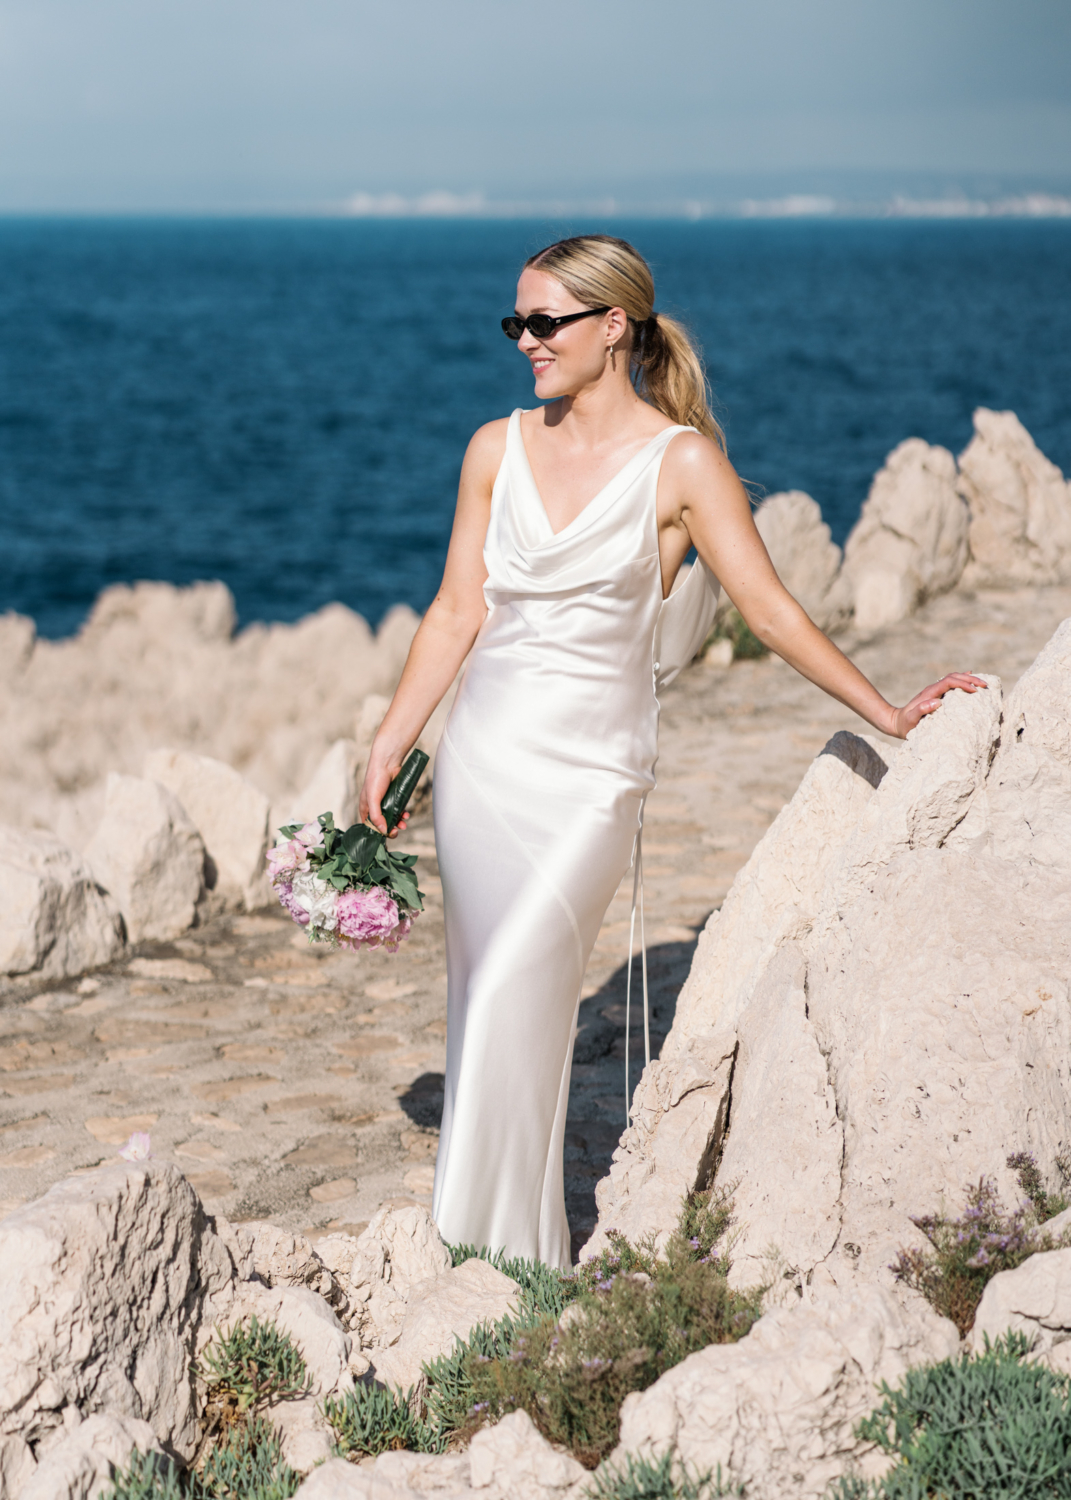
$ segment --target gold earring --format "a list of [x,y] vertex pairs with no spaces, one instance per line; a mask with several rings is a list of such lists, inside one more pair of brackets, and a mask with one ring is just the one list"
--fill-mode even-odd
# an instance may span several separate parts
[[611,361],[611,366],[613,370],[616,370],[615,355],[615,349],[613,343],[608,348]]

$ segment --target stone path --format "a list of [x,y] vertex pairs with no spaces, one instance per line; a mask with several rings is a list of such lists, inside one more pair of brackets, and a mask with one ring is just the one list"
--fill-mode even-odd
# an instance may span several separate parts
[[[0,1213],[38,1194],[63,1176],[111,1158],[134,1130],[150,1131],[154,1156],[177,1161],[212,1211],[312,1231],[361,1226],[386,1199],[429,1202],[442,1094],[446,991],[441,900],[427,810],[413,821],[407,847],[418,855],[429,908],[400,954],[319,954],[281,913],[222,918],[170,945],[144,945],[122,963],[77,981],[49,986],[25,979],[0,986]],[[653,1053],[664,1037],[702,925],[818,750],[837,729],[864,726],[774,658],[720,669],[700,663],[669,690],[663,714],[660,783],[649,802],[644,842]],[[899,702],[949,669],[996,671],[1008,689],[1071,609],[1071,588],[948,595],[874,641],[852,647],[852,656],[887,695]],[[595,1223],[594,1194],[624,1123],[624,970],[631,888],[629,877],[608,912],[588,972],[573,1073],[566,1147],[566,1188],[575,1245]],[[642,1058],[642,1027],[633,1028],[632,1056]]]

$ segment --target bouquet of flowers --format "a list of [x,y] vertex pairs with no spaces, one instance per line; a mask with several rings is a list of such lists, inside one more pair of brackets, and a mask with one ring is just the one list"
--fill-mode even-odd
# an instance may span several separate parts
[[[330,811],[311,823],[286,825],[279,830],[279,841],[267,853],[269,874],[278,899],[296,922],[307,929],[309,941],[354,949],[384,947],[395,952],[424,906],[415,875],[416,856],[393,853],[384,834],[368,823],[358,823],[343,831],[335,827]],[[381,808],[389,832],[398,824],[429,758],[423,751],[413,750],[383,797]]]

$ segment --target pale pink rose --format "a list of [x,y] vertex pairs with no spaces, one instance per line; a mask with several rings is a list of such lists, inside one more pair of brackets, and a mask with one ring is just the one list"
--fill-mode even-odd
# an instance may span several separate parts
[[308,869],[308,849],[297,838],[279,842],[267,852],[268,872],[272,882],[284,872]]
[[132,1162],[146,1160],[151,1157],[151,1147],[150,1135],[145,1132],[133,1132],[126,1145],[121,1148],[118,1154],[122,1159]]
[[374,887],[366,891],[353,890],[344,892],[338,898],[338,933],[340,940],[355,948],[385,946],[393,952],[409,932],[413,921],[408,915],[400,916],[397,904],[383,887]]

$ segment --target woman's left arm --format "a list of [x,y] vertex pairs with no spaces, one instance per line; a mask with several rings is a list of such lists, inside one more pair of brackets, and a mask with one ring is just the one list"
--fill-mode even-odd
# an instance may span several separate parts
[[922,717],[936,710],[944,693],[956,688],[971,692],[987,687],[983,680],[969,673],[952,673],[926,688],[902,708],[891,706],[851,661],[815,625],[779,579],[754,522],[749,497],[727,458],[714,443],[698,435],[680,436],[667,452],[664,470],[668,507],[660,522],[683,530],[755,635],[804,676],[884,733],[903,739]]

